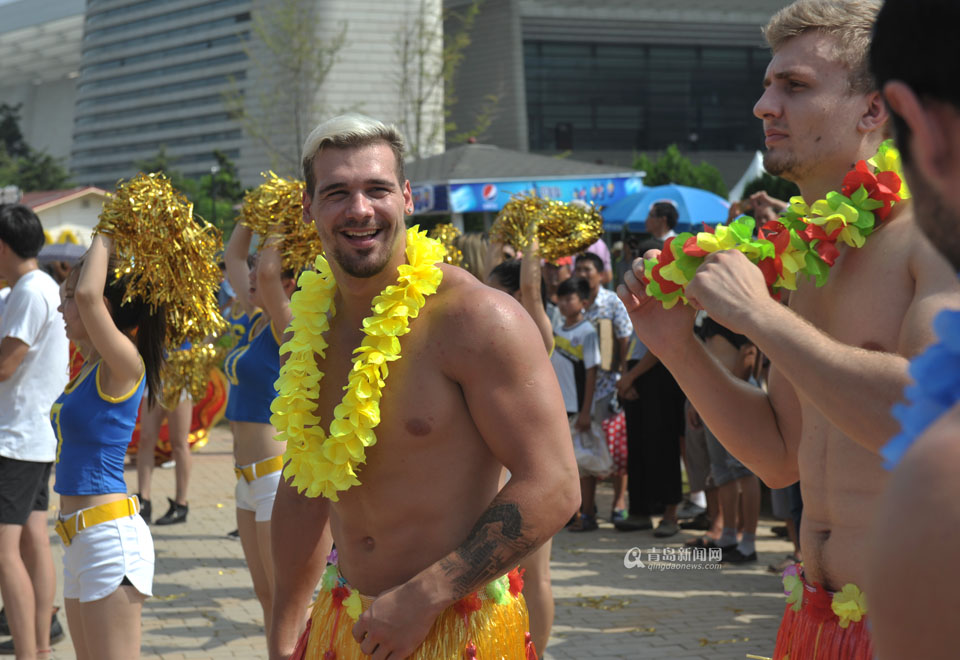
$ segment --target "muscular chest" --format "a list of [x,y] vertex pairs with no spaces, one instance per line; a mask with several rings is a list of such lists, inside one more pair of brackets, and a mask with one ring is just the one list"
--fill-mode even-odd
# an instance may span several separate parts
[[881,231],[871,238],[863,248],[845,250],[832,269],[826,284],[818,289],[812,282],[805,282],[791,297],[791,306],[798,314],[843,343],[870,350],[896,352],[902,322],[913,296],[914,282],[908,271],[904,252],[896,245],[891,232],[886,235]]
[[[425,318],[412,323],[411,333],[401,338],[401,358],[388,364],[388,374],[381,389],[379,404],[380,423],[375,428],[377,444],[368,449],[365,471],[378,470],[382,465],[404,463],[421,456],[436,456],[455,446],[470,429],[463,429],[465,404],[459,387],[443,374],[443,348],[432,338]],[[343,399],[355,356],[354,349],[360,345],[364,336],[358,329],[333,326],[327,338],[329,345],[324,359],[317,358],[317,365],[325,374],[320,383],[317,411],[324,429],[329,430],[330,423]]]

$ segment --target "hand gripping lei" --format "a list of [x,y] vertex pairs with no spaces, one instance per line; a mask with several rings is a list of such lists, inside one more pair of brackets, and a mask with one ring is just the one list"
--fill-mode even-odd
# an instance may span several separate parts
[[380,422],[379,404],[388,374],[388,363],[401,359],[400,337],[408,333],[410,320],[417,317],[427,296],[436,292],[444,274],[438,265],[446,253],[444,246],[413,227],[407,230],[406,263],[399,266],[397,284],[388,286],[372,300],[372,315],[362,320],[364,338],[356,353],[342,400],[336,407],[328,435],[321,426],[319,416],[315,414],[323,372],[317,368],[316,357],[324,358],[328,345],[323,336],[329,328],[329,321],[335,314],[336,280],[324,255],[316,257],[315,270],[302,273],[298,282],[300,289],[291,298],[292,322],[288,330],[294,336],[280,347],[280,354],[290,353],[275,384],[279,394],[271,405],[271,422],[278,431],[277,440],[286,442],[284,478],[293,478],[293,486],[309,497],[323,496],[338,502],[338,493],[360,484],[356,472],[365,461],[365,449],[376,444],[375,429]]
[[709,253],[732,249],[740,250],[761,270],[772,296],[778,297],[781,289],[795,290],[797,274],[814,277],[817,286],[822,286],[839,254],[838,242],[857,248],[862,247],[866,240],[889,215],[895,203],[909,198],[909,192],[903,179],[899,152],[888,139],[880,147],[876,155],[868,161],[859,161],[845,177],[840,192],[832,191],[809,207],[799,195],[790,199],[790,204],[777,220],[768,222],[753,235],[756,222],[752,217],[744,216],[727,225],[720,225],[695,235],[687,231],[667,240],[658,260],[645,260],[646,292],[669,310],[679,301],[686,303],[685,288]]

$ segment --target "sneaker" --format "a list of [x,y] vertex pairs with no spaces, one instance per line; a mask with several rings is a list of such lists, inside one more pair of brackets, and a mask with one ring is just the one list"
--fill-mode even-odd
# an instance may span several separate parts
[[141,497],[139,493],[137,495],[140,505],[140,515],[148,525],[151,524],[152,508],[150,500],[146,500]]
[[652,529],[653,525],[650,516],[632,515],[628,515],[626,518],[615,522],[614,524],[617,530],[622,531],[640,531]]
[[677,518],[680,520],[686,520],[695,518],[701,514],[705,514],[706,510],[705,508],[695,504],[689,500],[684,500],[678,509],[677,514]]
[[170,506],[167,512],[160,518],[155,521],[154,525],[167,525],[179,523],[185,523],[187,519],[188,509],[188,505],[181,505],[169,498],[168,499]]
[[226,534],[227,537],[233,539],[239,539],[239,531],[240,530],[236,529]]
[[662,519],[658,525],[654,532],[654,536],[658,538],[666,538],[678,534],[680,530],[678,523],[670,520]]
[[162,469],[171,469],[176,466],[174,465],[176,464],[174,460],[171,459],[169,460],[164,461],[158,466]]
[[686,520],[679,523],[680,528],[686,530],[706,531],[710,529],[710,520],[705,512],[698,515],[691,520]]
[[616,524],[616,522],[625,520],[628,518],[628,514],[627,510],[623,509],[612,509],[610,517],[610,522]]

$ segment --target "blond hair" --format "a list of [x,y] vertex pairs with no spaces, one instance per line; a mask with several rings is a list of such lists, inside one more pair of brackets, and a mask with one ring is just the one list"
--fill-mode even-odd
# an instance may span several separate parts
[[393,151],[396,161],[396,170],[399,184],[403,185],[405,179],[403,164],[405,145],[404,137],[396,127],[357,113],[350,113],[331,118],[318,125],[307,137],[304,143],[302,153],[302,168],[308,194],[313,195],[316,183],[313,170],[313,161],[323,148],[328,146],[341,149],[362,147],[380,142],[386,143]]
[[876,83],[869,66],[869,53],[873,27],[881,5],[881,0],[798,0],[790,5],[778,11],[762,31],[774,54],[789,40],[810,31],[816,31],[834,37],[834,58],[848,68],[851,92],[865,94],[876,89]]

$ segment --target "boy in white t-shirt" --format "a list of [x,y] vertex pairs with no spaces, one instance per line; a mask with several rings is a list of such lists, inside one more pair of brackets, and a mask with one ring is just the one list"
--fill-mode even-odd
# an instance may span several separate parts
[[[56,441],[50,421],[50,408],[68,381],[68,345],[62,316],[58,311],[60,290],[52,278],[38,268],[36,257],[44,242],[42,225],[31,209],[22,205],[0,205],[0,277],[11,285],[0,324],[0,494],[0,592],[17,657],[34,657],[50,651],[50,620],[56,584],[47,526],[50,469],[56,454]],[[32,555],[25,563],[20,554],[21,536],[31,541],[23,545]],[[6,654],[10,648],[0,648]]]
[[[590,294],[589,282],[581,278],[573,277],[561,282],[557,291],[557,304],[565,322],[554,328],[554,351],[551,355],[551,362],[557,375],[568,415],[578,431],[591,431],[594,394],[600,356],[598,336],[592,324],[584,318],[583,311]],[[594,530],[598,528],[594,507],[596,484],[596,476],[582,476],[580,480],[582,501],[579,518],[569,529],[576,532]]]

